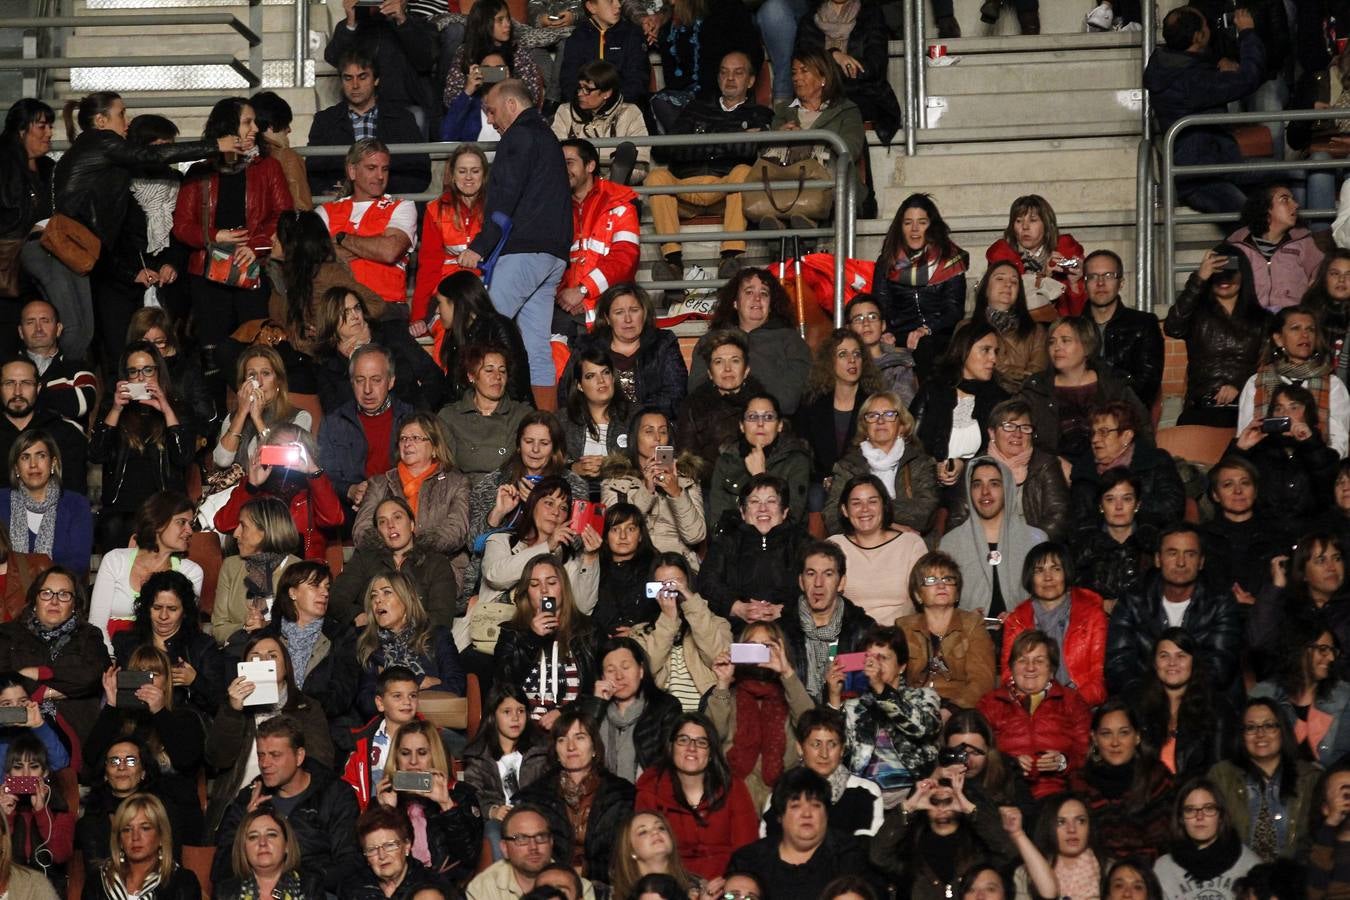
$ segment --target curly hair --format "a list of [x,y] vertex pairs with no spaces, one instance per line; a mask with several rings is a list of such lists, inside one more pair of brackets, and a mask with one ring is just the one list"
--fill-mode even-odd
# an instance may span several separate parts
[[860,355],[861,376],[858,386],[859,396],[866,397],[883,390],[885,386],[879,369],[858,335],[848,328],[839,328],[832,331],[824,343],[816,350],[805,386],[804,397],[808,401],[834,392],[837,379],[835,371],[836,354],[847,341],[857,345]]

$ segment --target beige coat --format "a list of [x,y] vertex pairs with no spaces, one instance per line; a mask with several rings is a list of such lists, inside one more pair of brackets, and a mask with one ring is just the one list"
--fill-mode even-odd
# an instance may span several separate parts
[[[469,530],[469,500],[473,487],[464,473],[454,468],[443,468],[424,480],[419,488],[415,532],[417,545],[445,555],[450,559],[458,584],[463,585],[469,562],[467,542]],[[353,541],[359,549],[380,550],[384,545],[375,524],[375,514],[381,502],[392,497],[406,500],[399,472],[397,468],[369,479],[367,492],[357,513],[353,527]]]
[[603,477],[601,499],[607,508],[619,502],[627,502],[637,507],[643,515],[653,544],[658,551],[679,553],[685,556],[693,570],[697,571],[699,560],[697,548],[707,535],[703,499],[698,481],[698,473],[689,467],[689,454],[683,454],[677,464],[677,477],[681,491],[678,497],[649,491],[627,455],[614,454],[606,459],[601,473]]
[[[565,103],[558,107],[552,123],[553,134],[561,141],[570,138],[592,139],[597,138],[647,136],[648,132],[642,112],[632,103],[620,102],[606,114],[593,118],[589,123],[576,120],[570,103]],[[637,165],[634,170],[632,183],[641,183],[650,165],[650,148],[646,146],[637,146]],[[602,153],[602,167],[606,164]]]
[[895,625],[906,635],[908,646],[907,683],[913,687],[932,686],[942,698],[963,708],[974,709],[981,698],[996,686],[994,647],[980,612],[955,609],[953,626],[941,640],[941,652],[949,670],[946,674],[930,677],[927,671],[930,655],[930,634],[923,612],[899,618]]
[[[999,334],[998,353],[995,375],[1000,386],[1010,393],[1019,394],[1023,382],[1033,373],[1044,371],[1050,364],[1048,352],[1048,336],[1046,325],[1037,322],[1031,335],[1023,338],[1014,335]],[[958,329],[971,321],[967,319],[958,325]]]
[[[698,692],[704,695],[716,685],[716,676],[712,668],[713,661],[723,652],[729,652],[732,636],[730,623],[725,619],[712,613],[704,599],[696,593],[688,593],[682,604],[684,618],[689,627],[682,642],[685,664]],[[662,612],[655,622],[636,626],[629,635],[645,652],[651,664],[654,683],[665,690],[670,676],[669,656],[680,631],[680,621]]]
[[[232,556],[225,559],[219,571],[216,595],[211,620],[212,635],[218,643],[224,643],[243,626],[247,616],[248,608],[245,584],[245,565],[242,557]],[[273,577],[274,585],[287,566],[300,560],[295,555],[287,555],[275,571]]]
[[[798,678],[792,674],[784,678],[783,684],[789,711],[786,723],[787,739],[783,765],[785,771],[800,762],[794,731],[797,721],[802,714],[816,706]],[[733,685],[731,690],[714,689],[707,697],[706,712],[721,737],[724,751],[729,751],[735,742],[736,726],[736,704]],[[760,761],[756,761],[755,769],[744,779],[757,809],[762,809],[772,793],[772,786],[764,784],[760,774]]]

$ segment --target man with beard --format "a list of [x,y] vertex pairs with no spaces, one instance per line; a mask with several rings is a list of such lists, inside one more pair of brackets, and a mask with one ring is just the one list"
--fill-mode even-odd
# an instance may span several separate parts
[[83,495],[87,486],[87,441],[83,431],[53,409],[41,403],[39,399],[49,391],[43,387],[36,364],[29,358],[20,357],[5,363],[0,369],[0,401],[3,405],[3,416],[0,420],[0,461],[8,461],[13,444],[21,432],[30,429],[42,430],[51,435],[61,455],[60,477],[62,489]]
[[835,543],[815,542],[804,548],[798,581],[801,591],[795,613],[785,612],[782,622],[787,644],[799,678],[813,699],[820,701],[825,693],[827,679],[835,654],[862,651],[861,641],[873,624],[870,616],[844,596],[846,561],[842,550]]
[[1085,257],[1084,266],[1089,312],[1100,336],[1099,355],[1122,374],[1145,407],[1151,409],[1160,389],[1164,362],[1164,345],[1157,316],[1127,307],[1121,301],[1119,291],[1123,276],[1123,262],[1117,254],[1109,250],[1096,250]]
[[40,299],[25,304],[20,314],[19,335],[26,355],[31,359],[37,368],[41,386],[41,405],[76,423],[84,430],[95,401],[96,381],[94,374],[83,361],[70,359],[60,349],[59,340],[64,330],[58,312],[52,304]]

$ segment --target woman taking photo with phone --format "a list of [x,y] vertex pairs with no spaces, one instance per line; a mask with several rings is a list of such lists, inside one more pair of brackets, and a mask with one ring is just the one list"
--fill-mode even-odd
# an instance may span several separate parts
[[436,726],[425,720],[415,720],[400,727],[390,750],[381,781],[376,787],[375,799],[381,806],[402,811],[407,815],[413,830],[412,857],[449,882],[462,883],[472,877],[477,867],[483,834],[483,821],[478,813],[478,795],[471,785],[454,777],[444,745]]
[[579,610],[588,614],[594,609],[599,575],[599,551],[602,544],[601,535],[588,523],[579,534],[573,530],[571,523],[574,495],[567,480],[553,475],[540,480],[533,485],[513,529],[509,531],[498,531],[488,536],[482,556],[482,587],[494,591],[506,591],[515,587],[533,559],[542,554],[554,554],[566,560],[565,567]]
[[122,353],[117,368],[119,379],[105,402],[108,411],[96,422],[90,437],[89,461],[103,465],[102,495],[99,522],[99,545],[108,548],[127,547],[134,515],[141,503],[157,491],[186,491],[186,470],[193,460],[192,430],[178,412],[185,407],[175,392],[164,361],[155,346],[147,341],[129,343]]
[[665,552],[654,556],[648,582],[661,584],[655,599],[660,615],[630,629],[629,635],[653,661],[652,678],[657,686],[677,698],[686,712],[698,711],[703,697],[718,681],[712,664],[724,653],[728,653],[732,639],[730,622],[712,613],[707,603],[692,587],[693,578],[689,562],[682,554]]
[[684,553],[695,567],[698,563],[697,549],[706,537],[703,497],[699,481],[699,461],[686,454],[676,457],[672,439],[672,422],[667,414],[653,407],[643,407],[633,416],[627,438],[627,452],[621,456],[611,456],[605,465],[601,501],[608,506],[620,502],[631,503],[642,512],[653,545],[658,551]]
[[0,812],[7,822],[14,861],[40,870],[58,886],[64,886],[66,865],[72,854],[76,813],[68,808],[64,796],[51,783],[51,768],[46,748],[34,734],[21,735],[10,743],[4,761],[4,789],[0,791]]
[[502,624],[494,654],[495,684],[513,683],[521,685],[529,699],[530,715],[545,731],[551,731],[563,707],[581,697],[584,689],[593,684],[596,671],[594,630],[587,616],[577,609],[565,564],[556,554],[541,554],[533,557],[527,564],[513,592],[512,599],[516,608],[515,617]]
[[105,634],[107,648],[113,649],[112,637],[120,632],[133,629],[137,616],[137,602],[146,581],[156,573],[173,571],[188,577],[195,596],[200,596],[203,578],[202,568],[186,557],[192,529],[193,503],[184,495],[166,491],[152,495],[139,506],[134,524],[135,547],[116,547],[105,552],[95,580],[88,621]]

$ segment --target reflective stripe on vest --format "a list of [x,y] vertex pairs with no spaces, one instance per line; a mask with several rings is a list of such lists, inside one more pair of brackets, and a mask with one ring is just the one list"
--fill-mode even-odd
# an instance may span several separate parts
[[[384,234],[400,201],[395,198],[386,196],[372,202],[353,231],[350,226],[354,201],[350,198],[325,204],[331,237],[345,230],[361,237],[378,237]],[[350,267],[356,280],[389,302],[406,303],[406,275],[407,253],[396,264],[388,264],[366,259],[351,259]]]

